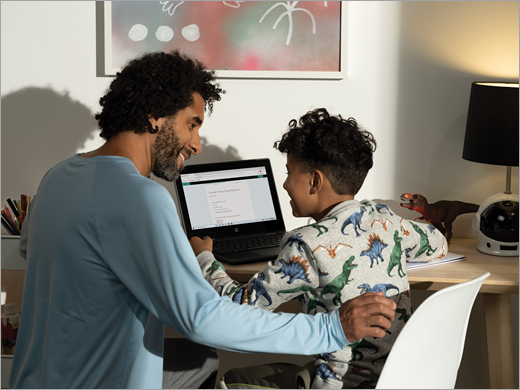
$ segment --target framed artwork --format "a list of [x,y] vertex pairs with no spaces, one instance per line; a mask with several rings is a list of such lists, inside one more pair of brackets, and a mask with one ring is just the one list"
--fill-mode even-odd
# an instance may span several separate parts
[[346,2],[341,1],[115,1],[105,1],[104,5],[105,57],[105,75],[114,75],[130,60],[145,52],[179,50],[202,61],[207,68],[215,70],[218,78],[291,78],[314,79],[341,79],[346,77]]

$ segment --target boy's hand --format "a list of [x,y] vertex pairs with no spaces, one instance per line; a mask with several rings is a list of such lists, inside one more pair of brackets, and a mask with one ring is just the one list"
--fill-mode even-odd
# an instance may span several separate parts
[[347,340],[351,343],[363,338],[370,337],[376,337],[380,338],[385,336],[386,332],[395,316],[396,304],[390,299],[384,297],[382,292],[376,293],[367,292],[342,304],[339,310],[341,323]]
[[189,241],[196,256],[202,252],[204,251],[208,251],[212,252],[213,244],[213,243],[212,239],[208,236],[207,236],[202,239],[198,237],[194,236]]

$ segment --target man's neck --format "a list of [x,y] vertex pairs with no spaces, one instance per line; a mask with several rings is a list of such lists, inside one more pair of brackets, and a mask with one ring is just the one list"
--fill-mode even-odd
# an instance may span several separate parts
[[86,158],[90,158],[98,156],[119,156],[128,158],[132,161],[141,175],[148,177],[151,173],[151,158],[150,151],[154,136],[148,133],[137,134],[132,131],[126,131],[118,134],[107,141],[100,147],[92,151],[81,154],[80,156]]

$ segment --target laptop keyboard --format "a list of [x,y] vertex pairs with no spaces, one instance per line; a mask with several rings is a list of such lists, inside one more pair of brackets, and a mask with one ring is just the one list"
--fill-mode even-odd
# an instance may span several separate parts
[[213,241],[213,251],[216,253],[222,254],[241,251],[259,249],[273,247],[279,247],[284,234],[285,233],[276,233],[278,234],[267,235],[237,239]]

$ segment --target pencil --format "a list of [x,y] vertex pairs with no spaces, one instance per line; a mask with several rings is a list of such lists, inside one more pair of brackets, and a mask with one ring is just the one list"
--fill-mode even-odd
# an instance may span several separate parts
[[20,216],[20,221],[19,219],[20,225],[20,229],[25,217],[25,213],[22,207],[21,202],[22,201],[15,201],[15,203],[18,208]]
[[13,220],[6,214],[4,210],[1,211],[2,216],[6,218],[8,223],[17,234],[20,234],[21,232],[21,231]]
[[10,235],[16,235],[16,234],[12,229],[9,224],[5,221],[3,217],[2,217],[1,221],[2,225]]
[[10,198],[8,198],[7,201],[12,210],[15,217],[18,217],[19,215],[17,209]]
[[24,213],[25,215],[26,211],[26,195],[22,194],[21,197],[21,206],[22,210]]
[[27,195],[23,195],[24,203],[24,211],[26,215],[28,212],[28,197]]
[[8,206],[5,206],[5,211],[9,217],[13,218],[9,210]]
[[11,208],[17,220],[21,223],[21,217],[16,206],[14,205],[12,200],[9,198],[8,197],[7,201]]

